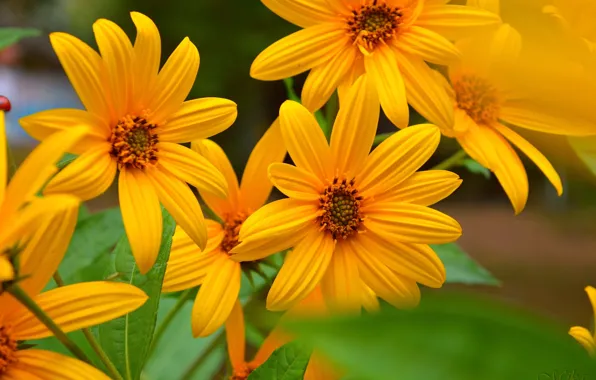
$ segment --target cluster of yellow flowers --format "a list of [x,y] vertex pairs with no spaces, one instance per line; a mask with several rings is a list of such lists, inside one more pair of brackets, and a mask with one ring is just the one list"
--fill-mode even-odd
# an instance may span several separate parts
[[[278,80],[309,71],[299,102],[288,100],[281,105],[278,117],[252,151],[240,183],[224,151],[208,138],[230,127],[238,115],[235,102],[219,98],[186,99],[194,83],[200,60],[196,46],[185,37],[160,70],[161,45],[158,27],[142,13],[130,13],[138,34],[133,44],[117,24],[102,18],[92,25],[100,54],[74,36],[63,33],[51,33],[50,42],[85,109],[54,109],[25,117],[19,121],[28,134],[41,141],[4,190],[7,174],[4,114],[0,110],[0,224],[0,378],[50,378],[58,370],[63,378],[106,378],[100,371],[82,362],[38,349],[20,350],[17,341],[50,336],[53,332],[18,300],[31,299],[65,332],[88,327],[128,313],[144,303],[147,296],[134,286],[110,282],[82,283],[40,293],[59,265],[75,228],[78,204],[103,194],[118,175],[119,199],[125,230],[140,273],[147,273],[156,261],[162,237],[162,204],[177,223],[162,290],[169,293],[200,286],[192,312],[192,334],[204,338],[225,324],[235,379],[243,379],[289,337],[275,329],[252,362],[245,362],[243,313],[239,298],[242,270],[249,270],[272,254],[289,250],[267,296],[267,308],[290,316],[314,310],[320,313],[356,313],[378,309],[378,297],[398,308],[412,308],[421,300],[418,284],[438,288],[445,282],[445,267],[429,245],[456,241],[463,231],[456,220],[429,207],[450,195],[462,182],[456,174],[443,170],[416,171],[434,154],[442,135],[456,139],[468,155],[495,174],[518,214],[525,208],[529,190],[526,172],[512,145],[528,156],[544,173],[560,195],[563,190],[559,176],[545,156],[509,126],[556,134],[582,137],[596,133],[595,125],[551,115],[511,88],[499,69],[514,66],[522,50],[520,33],[500,20],[497,1],[468,1],[468,5],[450,5],[444,0],[261,0],[275,14],[303,28],[268,47],[253,62],[250,76],[262,80]],[[341,105],[328,140],[314,116],[337,89]],[[381,108],[389,120],[401,129],[372,150]],[[305,378],[333,378],[323,362],[312,359]],[[409,105],[432,124],[409,126]],[[219,220],[205,219],[191,184]],[[59,172],[55,164],[66,151],[79,157]],[[573,329],[572,334],[594,350],[592,335]],[[273,185],[288,197],[267,204]],[[544,10],[564,20],[553,4]],[[283,163],[287,151],[295,165]]]

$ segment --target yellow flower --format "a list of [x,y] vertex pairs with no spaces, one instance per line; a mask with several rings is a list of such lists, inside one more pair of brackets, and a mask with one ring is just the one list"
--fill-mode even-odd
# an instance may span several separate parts
[[549,5],[544,6],[543,12],[550,15],[559,21],[560,25],[573,36],[582,39],[588,49],[592,53],[596,53],[596,28],[594,28],[594,20],[596,16],[596,3],[591,0],[552,0]]
[[196,243],[204,249],[207,239],[206,226],[198,202],[186,182],[199,189],[223,197],[227,196],[225,178],[203,157],[178,143],[209,137],[229,127],[236,118],[236,103],[225,99],[207,98],[184,101],[193,85],[199,66],[199,54],[193,43],[186,37],[159,71],[161,45],[159,33],[154,23],[144,15],[132,11],[131,15],[137,29],[134,47],[122,29],[109,20],[101,19],[94,23],[93,28],[101,56],[87,45],[75,37],[64,33],[53,33],[50,37],[53,48],[86,110],[62,109],[46,111],[21,119],[22,126],[33,137],[41,140],[59,130],[78,125],[89,125],[91,132],[71,152],[81,155],[57,175],[46,187],[44,194],[71,193],[85,200],[96,197],[108,188],[119,170],[119,197],[126,232],[141,273],[147,272],[155,261],[160,245],[162,224],[160,202]]
[[521,48],[521,42],[518,34],[510,27],[503,26],[494,33],[460,41],[457,45],[462,54],[460,63],[450,65],[448,74],[451,86],[439,75],[435,76],[450,90],[455,116],[453,127],[441,129],[446,136],[455,137],[467,153],[485,167],[493,171],[510,199],[516,214],[524,209],[528,197],[529,187],[527,175],[521,160],[511,144],[525,154],[541,169],[560,195],[563,189],[561,181],[557,173],[546,157],[530,143],[503,122],[519,127],[541,132],[564,135],[588,135],[594,133],[595,128],[593,123],[570,118],[558,113],[524,95],[507,76],[515,70]]
[[[569,330],[569,334],[575,338],[588,352],[591,356],[596,357],[596,336],[587,329],[583,327],[578,326],[574,326]],[[591,286],[588,286],[584,289],[587,293],[594,311],[594,316],[596,319],[596,289]]]
[[219,199],[201,191],[201,196],[223,222],[223,224],[207,219],[209,238],[206,249],[202,250],[193,242],[183,230],[177,228],[174,238],[163,285],[163,292],[169,292],[192,288],[201,285],[192,312],[192,330],[194,336],[207,336],[223,325],[237,300],[240,288],[242,263],[230,259],[229,251],[238,243],[238,231],[246,218],[265,203],[273,187],[267,177],[267,169],[270,163],[283,161],[286,152],[278,122],[276,120],[255,147],[248,160],[240,186],[231,164],[222,149],[215,143],[209,140],[193,142],[193,148],[200,152],[223,173],[228,183],[229,194],[227,199]]
[[296,75],[311,69],[302,91],[302,103],[311,111],[318,110],[338,87],[341,98],[357,77],[366,72],[373,81],[385,114],[400,129],[409,125],[408,102],[424,117],[435,120],[441,126],[451,125],[453,114],[447,94],[433,79],[432,71],[425,62],[443,65],[459,59],[459,53],[448,39],[476,32],[500,23],[499,17],[483,10],[470,7],[444,4],[445,0],[261,0],[265,5],[280,16],[304,29],[278,41],[262,52],[254,61],[251,68],[251,77],[262,80],[276,80]]
[[430,171],[415,173],[432,155],[441,139],[439,129],[432,125],[413,126],[400,131],[386,140],[369,154],[375,136],[379,115],[377,92],[365,74],[359,78],[346,95],[334,125],[329,146],[313,115],[299,103],[287,101],[280,107],[280,124],[285,144],[296,166],[281,164],[270,164],[269,176],[274,185],[289,198],[270,203],[252,214],[240,228],[239,243],[232,251],[232,259],[239,261],[257,260],[279,251],[292,247],[268,294],[267,305],[270,310],[286,310],[304,298],[320,283],[325,297],[331,307],[359,309],[364,299],[364,283],[379,296],[397,307],[408,307],[418,304],[420,293],[416,282],[433,287],[441,287],[445,279],[444,265],[427,244],[451,242],[461,235],[460,225],[452,218],[428,207],[452,193],[461,184],[458,176],[448,171]]

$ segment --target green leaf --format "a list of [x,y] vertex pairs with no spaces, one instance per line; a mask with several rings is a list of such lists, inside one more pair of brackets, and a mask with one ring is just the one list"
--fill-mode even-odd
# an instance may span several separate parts
[[436,245],[430,245],[444,264],[446,271],[446,283],[459,283],[471,285],[500,285],[499,280],[494,277],[490,272],[476,262],[455,243]]
[[473,159],[469,158],[467,158],[462,161],[462,165],[470,172],[475,174],[479,174],[483,175],[486,179],[490,179],[491,175],[491,174],[490,170],[486,168],[479,163]]
[[[301,104],[301,99],[296,93],[294,89],[294,79],[292,77],[283,79],[286,90],[287,96],[289,100],[295,101]],[[331,128],[322,112],[320,110],[313,113],[319,125],[329,140]]]
[[297,342],[291,342],[273,351],[268,360],[250,374],[248,380],[299,380],[303,379],[310,356],[310,350],[306,350],[303,346]]
[[408,312],[391,309],[375,314],[367,314],[360,318],[350,317],[287,323],[285,328],[298,334],[298,338],[310,343],[320,353],[358,379],[388,379],[411,380],[429,379],[486,380],[519,379],[543,379],[542,374],[551,374],[555,371],[573,371],[588,378],[596,375],[596,362],[592,361],[582,347],[567,334],[568,327],[551,323],[542,316],[534,315],[501,302],[484,300],[468,295],[458,295],[443,291],[424,295],[421,306]]
[[143,290],[150,297],[143,306],[135,311],[125,316],[106,323],[99,327],[99,338],[102,346],[116,366],[120,373],[128,380],[135,380],[139,379],[150,348],[155,327],[160,298],[163,279],[171,247],[175,224],[174,219],[163,209],[163,224],[162,241],[156,262],[151,270],[147,274],[143,275],[139,272],[126,235],[122,236],[115,249],[114,267],[113,271],[120,273],[116,280],[134,285]]
[[6,28],[0,28],[0,50],[1,50],[11,45],[16,43],[20,40],[24,38],[37,36],[41,33],[39,30],[30,28],[16,28],[8,27]]
[[586,137],[568,137],[568,140],[572,148],[580,159],[581,159],[590,171],[596,176],[596,136],[588,136]]
[[75,160],[78,156],[74,154],[68,153],[66,153],[60,160],[56,165],[59,169],[63,169],[64,168]]

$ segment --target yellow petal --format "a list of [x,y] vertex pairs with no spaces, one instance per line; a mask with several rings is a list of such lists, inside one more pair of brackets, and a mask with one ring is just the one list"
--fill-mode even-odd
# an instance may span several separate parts
[[257,143],[253,149],[249,157],[242,177],[242,181],[240,186],[242,207],[247,210],[253,211],[265,204],[272,190],[272,186],[269,180],[267,171],[270,164],[282,162],[286,154],[286,148],[284,143],[278,118],[273,123]]
[[280,115],[279,119],[284,142],[289,153],[296,166],[311,172],[322,180],[330,180],[332,175],[331,170],[332,167],[331,162],[332,155],[326,139],[314,116],[303,106],[296,102],[288,100],[284,102],[280,108]]
[[486,10],[498,15],[499,13],[500,15],[500,0],[467,0],[467,6],[478,7]]
[[107,97],[108,92],[107,70],[103,61],[99,54],[86,44],[77,38],[68,34],[67,33],[50,33],[50,42],[66,74],[85,108],[90,112],[107,123],[112,112],[111,100]]
[[298,167],[292,165],[281,163],[275,163],[270,165],[269,170],[269,178],[275,187],[279,189],[284,194],[291,198],[300,200],[311,201],[317,201],[320,197],[321,192],[325,186],[320,180],[311,173]]
[[432,5],[425,7],[423,11],[416,21],[416,25],[430,30],[443,35],[450,40],[455,40],[476,35],[489,30],[497,26],[501,21],[498,15],[478,8],[455,5]]
[[596,290],[595,288],[591,286],[587,286],[584,290],[585,290],[589,298],[593,311],[593,316],[596,317]]
[[345,32],[345,26],[341,23],[321,23],[298,31],[274,43],[259,54],[251,65],[250,74],[253,78],[261,80],[277,80],[294,76],[326,62],[345,48],[348,44],[349,38]]
[[[145,303],[148,298],[144,292],[135,286],[123,283],[104,281],[97,281],[70,285],[58,288],[43,293],[33,298],[39,307],[65,332],[69,332],[97,325],[119,317],[135,310]],[[33,314],[23,307],[14,311],[10,318],[14,331],[14,338],[20,340],[38,339],[53,335]]]
[[237,299],[225,324],[227,348],[230,361],[233,369],[236,370],[242,368],[245,364],[245,329],[244,316],[241,303]]
[[367,233],[358,236],[359,242],[376,255],[377,259],[393,271],[410,279],[429,287],[436,288],[440,288],[446,280],[446,274],[444,265],[434,251],[427,244],[422,244],[402,243],[396,240],[391,240],[385,239],[373,231],[367,231]]
[[103,144],[94,146],[92,149],[76,158],[75,160],[62,170],[48,183],[44,190],[44,195],[66,193],[74,195],[84,201],[94,198],[102,194],[109,188],[113,181],[117,170],[117,163],[110,155],[111,145],[105,142]]
[[132,74],[133,52],[132,45],[126,34],[120,27],[110,20],[100,19],[93,24],[93,29],[98,47],[108,74],[109,93],[115,113],[113,121],[125,115],[129,107],[132,96]]
[[286,255],[283,266],[275,279],[267,297],[267,309],[274,311],[278,311],[287,310],[307,296],[318,285],[326,271],[333,255],[335,243],[329,234],[322,232],[313,227],[308,234]]
[[148,17],[138,12],[131,12],[130,14],[136,28],[137,32],[133,50],[133,87],[134,93],[132,98],[133,107],[141,109],[147,102],[151,91],[157,80],[158,73],[161,57],[161,41],[159,31],[154,22]]
[[563,188],[561,180],[558,174],[552,165],[544,155],[530,143],[521,136],[506,126],[497,123],[493,127],[514,145],[531,159],[546,176],[556,189],[559,196],[563,193]]
[[231,250],[233,260],[240,261],[251,261],[258,260],[285,249],[292,247],[294,243],[301,239],[308,230],[316,226],[314,221],[317,215],[318,203],[301,201],[292,199],[282,199],[263,206],[245,220],[240,230],[239,237],[240,244]]
[[303,28],[317,24],[317,23],[328,22],[336,20],[336,15],[328,6],[325,0],[261,0],[262,3],[279,16],[290,22]]
[[14,279],[14,269],[11,262],[8,259],[5,255],[0,255],[0,283],[3,282],[9,281]]
[[370,313],[376,312],[380,309],[380,305],[377,296],[368,285],[361,281],[361,291],[360,291],[362,299],[362,305],[365,310]]
[[374,84],[378,92],[380,103],[387,118],[395,125],[400,128],[404,128],[408,126],[409,120],[409,113],[406,95],[406,89],[402,75],[400,72],[395,55],[389,46],[385,45],[379,45],[372,54],[365,56],[364,61],[365,70]]
[[364,58],[361,56],[357,56],[351,68],[339,84],[337,89],[340,106],[341,109],[345,97],[347,93],[351,87],[358,77],[365,73],[364,62]]
[[576,326],[569,329],[569,334],[579,342],[586,350],[591,356],[596,356],[596,343],[591,333],[587,329],[583,327]]
[[7,181],[7,143],[5,127],[5,113],[0,110],[0,204],[2,204],[6,187]]
[[352,66],[358,53],[357,48],[351,45],[348,45],[330,60],[320,65],[313,67],[308,76],[303,86],[301,97],[302,103],[306,108],[313,112],[319,109],[326,103]]
[[451,128],[454,122],[453,109],[453,100],[450,98],[441,81],[436,79],[436,75],[440,75],[433,70],[421,59],[406,53],[401,53],[398,51],[394,51],[397,58],[406,87],[407,99],[411,106],[419,112],[423,117],[441,128]]
[[200,58],[199,53],[195,45],[186,37],[178,46],[170,56],[158,75],[153,97],[149,99],[149,108],[153,113],[151,120],[158,125],[165,121],[175,112],[179,109],[188,95],[194,83],[199,67]]
[[181,181],[165,170],[151,168],[154,170],[148,170],[147,173],[151,181],[161,203],[172,216],[176,222],[191,238],[198,246],[201,250],[205,249],[207,241],[207,229],[205,223],[204,216],[198,201],[188,185]]
[[372,152],[366,160],[364,167],[357,176],[358,188],[363,194],[378,194],[385,190],[392,188],[407,179],[429,159],[435,151],[440,141],[440,131],[436,126],[426,124],[409,127],[396,133],[387,139],[376,148]]
[[343,376],[340,375],[340,372],[331,367],[330,363],[316,351],[314,351],[310,358],[304,374],[304,380],[340,380]]
[[394,40],[394,46],[399,49],[425,61],[440,65],[447,65],[452,62],[460,60],[462,56],[453,43],[444,37],[437,33],[425,28],[414,25],[403,32],[399,34],[398,38]]
[[153,265],[158,255],[161,242],[162,228],[162,215],[158,195],[146,173],[135,169],[130,170],[126,169],[119,172],[119,198],[121,211],[125,229],[133,255],[141,273],[147,273]]
[[452,172],[441,170],[430,170],[415,173],[397,186],[383,194],[375,198],[376,201],[389,200],[416,204],[424,206],[430,206],[446,198],[452,193],[461,185],[462,181],[458,175]]
[[214,98],[203,98],[195,99],[184,102],[178,110],[169,117],[165,126],[158,131],[160,141],[179,143],[188,142],[208,138],[225,130],[233,124],[237,116],[237,106],[235,102],[227,99],[212,97]]
[[4,219],[9,219],[11,214],[31,199],[57,170],[55,164],[62,156],[66,152],[79,141],[87,133],[87,129],[83,127],[76,127],[53,135],[47,138],[38,146],[34,150],[25,160],[20,166],[12,178],[6,190],[1,212]]
[[321,280],[321,288],[326,302],[330,309],[338,312],[359,313],[361,308],[361,293],[360,278],[358,272],[358,264],[354,253],[350,250],[350,246],[341,241],[337,244],[332,256],[331,261],[324,275]]
[[350,178],[357,174],[364,165],[373,143],[377,128],[379,117],[379,99],[375,89],[367,75],[363,75],[356,81],[343,100],[333,127],[330,145],[335,164],[336,174]]
[[204,337],[211,334],[224,324],[231,312],[237,299],[240,290],[241,272],[241,268],[240,264],[231,260],[225,255],[221,255],[212,265],[212,269],[205,279],[197,295],[192,312],[192,329],[194,337]]
[[455,241],[461,236],[461,227],[457,221],[447,215],[433,209],[423,206],[397,202],[377,202],[371,201],[362,208],[362,212],[366,215],[365,226],[373,232],[385,237],[390,237],[391,241],[396,241],[408,243],[439,244]]
[[206,192],[200,193],[209,208],[214,211],[223,221],[234,215],[240,210],[240,192],[236,174],[227,156],[221,147],[216,143],[210,140],[204,139],[192,143],[191,148],[203,156],[222,174],[227,183],[228,195],[225,199]]
[[88,127],[88,133],[75,145],[70,150],[76,154],[81,154],[101,143],[105,143],[110,135],[110,129],[106,121],[99,118],[87,111],[75,109],[54,109],[40,112],[21,118],[19,123],[28,134],[35,139],[42,141],[54,133],[83,125]]
[[30,380],[47,380],[51,379],[68,380],[110,380],[110,378],[96,368],[86,363],[74,358],[61,354],[49,351],[36,349],[17,350],[17,362],[11,365],[6,374],[9,379]]
[[412,308],[418,305],[420,298],[420,292],[416,283],[393,272],[376,258],[375,254],[360,242],[359,239],[350,239],[346,242],[351,246],[358,262],[358,268],[361,278],[370,289],[377,295],[395,307],[407,309]]
[[164,142],[157,143],[159,165],[179,179],[190,184],[195,187],[202,193],[208,193],[225,199],[227,195],[227,183],[225,177],[219,172],[215,166],[204,157],[196,152],[179,144]]

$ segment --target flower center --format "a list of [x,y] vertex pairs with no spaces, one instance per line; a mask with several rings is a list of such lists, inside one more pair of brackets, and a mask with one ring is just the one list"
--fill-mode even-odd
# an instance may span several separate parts
[[339,237],[345,239],[359,229],[363,220],[360,208],[362,197],[358,195],[358,191],[354,186],[354,178],[349,183],[345,178],[340,182],[337,176],[330,185],[326,187],[320,197],[320,205],[321,215],[316,218],[322,230],[326,230],[330,232],[335,241]]
[[374,0],[371,5],[363,5],[357,10],[352,10],[352,15],[347,18],[347,30],[354,42],[359,44],[369,51],[373,50],[379,42],[388,40],[394,37],[401,20],[402,14],[401,9],[394,7],[390,7],[385,4],[377,4],[377,0]]
[[224,237],[221,243],[221,249],[227,253],[231,251],[238,243],[238,238],[240,229],[247,216],[245,213],[240,212],[231,218],[227,219],[223,226],[224,232]]
[[478,124],[489,125],[495,123],[498,118],[500,110],[500,104],[498,90],[488,81],[480,77],[472,75],[463,75],[452,84],[455,91],[457,104],[459,108],[463,110]]
[[128,115],[120,119],[112,131],[109,141],[112,145],[110,153],[118,162],[119,168],[135,168],[142,169],[149,165],[155,165],[157,161],[157,149],[155,145],[159,142],[158,137],[154,131],[157,126],[148,122],[144,117],[134,116]]
[[245,364],[240,368],[238,368],[234,370],[233,374],[230,378],[230,380],[246,380],[251,373],[252,373],[253,369],[251,368],[246,364]]
[[17,361],[16,355],[17,347],[17,342],[11,338],[11,328],[8,326],[0,325],[0,375],[2,375],[8,368],[11,364]]

